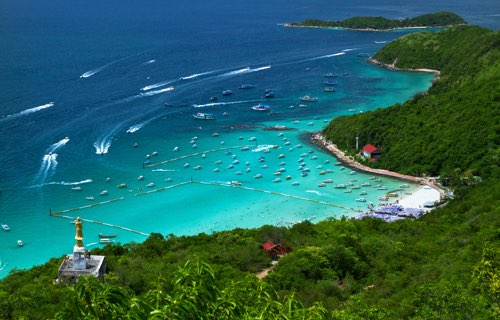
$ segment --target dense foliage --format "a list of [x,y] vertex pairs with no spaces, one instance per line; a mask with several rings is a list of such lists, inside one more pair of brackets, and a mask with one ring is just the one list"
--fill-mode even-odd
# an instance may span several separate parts
[[383,155],[374,166],[416,175],[440,175],[443,181],[456,186],[471,185],[482,179],[497,177],[500,152],[499,146],[500,76],[500,33],[477,27],[467,27],[463,26],[435,33],[423,32],[405,36],[384,47],[374,58],[401,68],[428,68],[441,70],[440,79],[436,81],[427,93],[422,93],[401,105],[397,104],[389,108],[350,117],[335,118],[323,133],[341,148],[355,153],[353,139],[358,132],[361,144],[370,143],[381,148]]
[[[384,153],[379,165],[391,166],[390,156],[396,169],[411,172],[415,166],[443,170],[452,163],[452,172],[482,174],[482,182],[460,192],[454,200],[416,220],[405,220],[388,223],[375,219],[352,220],[346,219],[325,221],[315,224],[304,222],[290,228],[267,226],[249,230],[241,229],[187,237],[152,235],[142,244],[110,245],[91,252],[107,256],[108,272],[103,283],[92,278],[82,279],[75,285],[56,284],[57,270],[63,258],[51,260],[44,265],[12,273],[0,282],[0,319],[340,319],[494,319],[500,317],[500,232],[500,184],[498,180],[498,84],[499,78],[498,33],[478,28],[459,28],[436,34],[424,34],[405,37],[384,49],[377,58],[389,64],[398,58],[397,66],[439,68],[442,72],[441,78],[428,92],[404,104],[362,115],[336,120],[325,131],[330,137],[341,134],[345,130],[381,145]],[[460,162],[451,162],[457,150],[447,144],[444,155],[434,154],[435,158],[418,155],[419,159],[392,157],[391,150],[401,139],[412,146],[441,151],[448,130],[452,130],[462,147],[468,148],[475,143],[477,149],[489,148],[491,154],[463,148]],[[290,246],[293,250],[282,258],[266,278],[259,280],[254,274],[271,266],[271,259],[260,245],[269,240]],[[421,46],[428,46],[437,55],[427,54]],[[478,127],[464,134],[471,122]],[[420,131],[431,131],[434,136],[422,136]],[[412,52],[420,59],[413,61],[407,56]],[[403,157],[409,156],[400,149]]]
[[382,17],[356,17],[350,18],[340,21],[336,21],[312,19],[306,20],[301,23],[291,23],[292,26],[303,26],[326,27],[333,27],[351,29],[364,29],[385,30],[401,28],[416,27],[438,27],[458,25],[466,23],[464,19],[455,14],[447,12],[438,12],[440,13],[426,14],[412,18],[398,19],[389,19]]

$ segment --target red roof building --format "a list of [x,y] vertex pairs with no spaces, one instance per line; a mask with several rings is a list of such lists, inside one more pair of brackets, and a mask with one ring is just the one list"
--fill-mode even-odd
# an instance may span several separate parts
[[379,157],[381,154],[380,150],[374,146],[370,144],[367,144],[361,149],[360,154],[367,158],[371,159],[375,159]]

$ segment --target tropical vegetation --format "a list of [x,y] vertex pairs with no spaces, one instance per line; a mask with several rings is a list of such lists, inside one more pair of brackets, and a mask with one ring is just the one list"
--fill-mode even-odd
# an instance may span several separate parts
[[386,30],[402,28],[429,27],[445,27],[466,24],[465,20],[456,14],[448,12],[439,12],[437,13],[421,15],[416,17],[400,19],[388,19],[384,17],[373,17],[369,16],[365,17],[354,17],[339,21],[312,19],[305,20],[301,23],[291,23],[290,26],[337,28],[368,30]]

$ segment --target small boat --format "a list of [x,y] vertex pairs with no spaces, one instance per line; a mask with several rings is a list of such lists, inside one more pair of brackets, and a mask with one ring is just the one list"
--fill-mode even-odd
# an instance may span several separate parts
[[320,183],[319,185],[318,183],[318,187],[324,187],[327,185],[324,183]]
[[325,87],[323,91],[326,92],[336,92],[336,89],[333,87]]
[[345,188],[347,187],[343,184],[339,184],[334,188]]
[[238,88],[241,89],[250,89],[255,88],[255,85],[249,84],[243,84]]
[[134,148],[137,148],[139,145],[136,141],[133,145]]
[[89,196],[85,198],[88,200],[91,201],[95,200],[94,199],[94,197],[90,196]]
[[366,199],[364,198],[359,198],[357,199],[356,200],[356,201],[361,202],[366,202]]
[[323,76],[327,78],[330,78],[337,77],[337,74],[335,73],[330,72],[323,75]]
[[158,156],[158,152],[157,151],[153,151],[151,154],[151,156]]
[[23,245],[23,241],[21,240],[17,240],[17,243],[19,247],[22,247]]
[[104,239],[114,238],[118,236],[118,234],[110,234],[104,235],[106,234],[99,233],[99,238],[106,238]]
[[138,176],[137,180],[141,180],[139,181],[144,180],[144,176],[140,175],[141,176]]
[[155,185],[155,184],[151,182],[152,183],[149,183],[145,186],[148,187],[154,187]]
[[236,186],[241,186],[242,183],[238,181],[230,181],[230,183],[228,184]]
[[218,100],[218,97],[216,96],[211,96],[210,99],[210,101],[214,102]]
[[82,191],[82,188],[78,186],[76,187],[72,187],[71,190],[76,191]]
[[114,240],[113,239],[105,238],[101,238],[99,242],[99,243],[104,244],[109,244],[114,242]]
[[251,137],[247,140],[250,141],[255,141],[258,139],[255,137]]
[[243,147],[239,150],[243,151],[247,151],[251,149],[250,148],[246,146]]
[[202,167],[199,165],[197,166],[196,166],[192,169],[197,170],[201,170]]
[[361,186],[364,187],[372,185],[368,182],[364,182],[366,183],[362,183]]
[[343,192],[346,193],[352,193],[352,190],[351,189],[347,189]]
[[191,165],[188,163],[186,163],[182,166],[185,168],[189,167]]
[[326,85],[329,86],[337,85],[337,82],[336,81],[326,80],[322,82]]
[[270,92],[265,93],[265,98],[273,98],[275,96],[274,92],[270,91]]
[[232,95],[233,92],[230,90],[224,90],[222,93],[223,96],[227,96]]
[[283,158],[286,156],[284,154],[280,154],[279,156],[278,154],[278,158]]
[[301,183],[297,182],[293,182],[292,184],[293,186],[297,186]]
[[407,184],[403,184],[398,186],[401,188],[409,188],[409,185]]
[[292,177],[289,175],[288,174],[285,178],[286,180],[290,180]]
[[193,115],[193,117],[197,119],[206,120],[214,120],[216,119],[215,115],[208,113],[202,113],[200,112]]
[[277,178],[272,181],[276,183],[278,182],[281,182],[283,180],[281,178]]
[[270,109],[271,108],[267,105],[263,104],[259,104],[257,105],[252,107],[252,110],[259,111],[269,111]]
[[2,229],[5,231],[10,231],[10,227],[6,224],[1,224]]
[[[310,102],[317,102],[318,100],[318,98],[316,97],[312,97],[308,95],[306,95],[300,98],[301,101]],[[300,108],[300,105],[299,106]]]
[[256,179],[262,178],[262,174],[257,174],[253,177]]
[[362,195],[367,195],[367,192],[365,191],[363,191],[358,194]]
[[305,104],[299,104],[298,107],[303,108],[307,107],[307,105]]
[[221,170],[219,168],[215,168],[211,171],[215,172],[219,172]]
[[100,195],[104,195],[102,196],[107,195],[110,193],[106,190],[104,190],[100,192]]
[[327,179],[322,182],[324,183],[333,183],[333,180],[329,179]]
[[216,132],[215,132],[210,136],[215,137],[221,136],[220,135],[220,134]]
[[349,171],[349,175],[354,175],[357,173],[355,171],[351,171],[350,173]]
[[383,201],[387,201],[390,199],[386,196],[380,196],[379,195],[378,200]]

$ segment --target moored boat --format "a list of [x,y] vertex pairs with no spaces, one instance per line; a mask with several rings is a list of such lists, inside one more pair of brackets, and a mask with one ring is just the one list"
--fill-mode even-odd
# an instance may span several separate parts
[[249,84],[243,84],[238,88],[241,89],[250,89],[255,88],[255,85]]
[[259,104],[257,105],[252,107],[252,110],[259,111],[269,111],[270,109],[270,108],[268,105],[264,104]]
[[99,233],[99,238],[106,238],[104,239],[114,238],[118,236],[118,234],[110,234],[104,235],[106,234]]
[[336,89],[332,87],[327,87],[329,86],[325,87],[323,91],[326,92],[336,92]]
[[202,113],[200,112],[193,115],[193,117],[197,119],[206,120],[214,120],[216,119],[215,115],[208,113]]
[[301,101],[310,102],[317,102],[318,100],[318,98],[316,97],[312,97],[308,95],[306,95],[300,98]]
[[330,72],[323,75],[323,76],[327,78],[330,78],[337,77],[337,74],[335,73]]
[[1,224],[2,229],[5,231],[10,231],[10,227],[6,224]]
[[99,243],[103,244],[107,244],[115,242],[114,241],[113,239],[105,238],[101,238],[99,242]]
[[323,81],[323,85],[324,84],[328,86],[338,85],[337,84],[337,82],[335,81],[330,80],[327,80]]
[[223,96],[227,96],[232,95],[232,90],[224,90],[222,93]]

